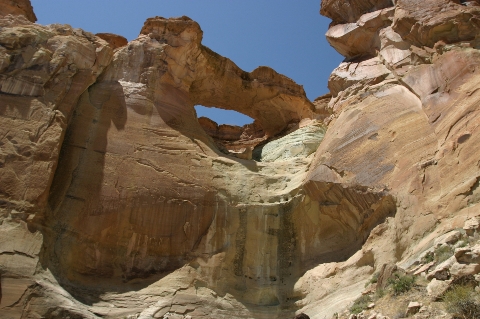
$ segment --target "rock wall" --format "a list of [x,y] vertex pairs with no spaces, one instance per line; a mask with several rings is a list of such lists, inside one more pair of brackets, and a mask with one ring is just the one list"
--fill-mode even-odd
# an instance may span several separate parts
[[325,9],[331,2],[322,2],[322,12],[335,20],[326,34],[331,45],[347,58],[330,76],[329,85],[332,96],[328,106],[332,113],[326,134],[310,167],[309,178],[315,180],[324,178],[326,170],[333,171],[342,185],[359,184],[374,189],[382,189],[395,198],[397,209],[395,217],[376,227],[363,247],[354,256],[344,263],[321,265],[309,271],[297,282],[297,290],[305,292],[304,311],[315,318],[341,311],[346,303],[358,297],[364,288],[359,281],[362,272],[370,274],[381,269],[382,264],[393,262],[406,269],[412,263],[412,258],[433,245],[435,237],[462,225],[466,218],[478,209],[479,153],[477,149],[478,105],[479,96],[475,94],[480,81],[477,20],[480,9],[478,2],[450,1],[399,1],[389,6],[373,8],[368,1],[349,2],[351,11],[342,11],[337,14],[349,14],[341,19]]
[[[334,19],[326,38],[346,59],[330,76],[330,93],[310,103],[301,86],[265,66],[248,73],[201,44],[202,32],[198,24],[187,17],[168,19],[157,17],[147,20],[138,38],[128,43],[118,35],[90,33],[64,25],[39,26],[16,14],[0,18],[0,259],[1,293],[0,310],[12,318],[114,318],[134,316],[140,318],[285,318],[300,310],[317,319],[335,313],[358,296],[371,274],[390,261],[406,266],[411,258],[430,245],[434,236],[462,224],[478,203],[478,118],[479,53],[475,29],[479,8],[474,1],[462,3],[437,0],[425,5],[410,1],[324,1],[320,12]],[[254,128],[221,128],[196,117],[195,104],[237,110],[255,119]],[[220,141],[235,151],[241,146],[251,146],[251,156],[233,154],[218,146]]]

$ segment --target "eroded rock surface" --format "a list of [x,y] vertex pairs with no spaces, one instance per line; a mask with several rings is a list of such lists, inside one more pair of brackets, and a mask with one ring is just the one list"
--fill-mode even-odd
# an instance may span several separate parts
[[[374,229],[358,254],[347,261],[326,266],[321,265],[308,272],[298,283],[298,291],[314,291],[305,297],[305,312],[328,316],[342,309],[341,303],[357,298],[363,291],[352,280],[360,285],[360,272],[378,272],[383,264],[393,262],[406,270],[419,254],[435,244],[435,237],[462,225],[466,218],[473,216],[478,203],[478,153],[474,136],[478,126],[478,98],[475,93],[480,80],[480,74],[477,66],[480,61],[475,24],[478,6],[457,1],[395,1],[396,7],[358,15],[351,14],[352,20],[345,19],[336,21],[326,35],[339,34],[336,30],[344,30],[343,34],[330,41],[332,46],[348,58],[331,74],[329,85],[332,96],[328,107],[332,113],[326,134],[317,151],[309,173],[312,179],[325,178],[327,172],[335,182],[365,185],[373,189],[384,189],[396,199],[397,211],[395,217]],[[475,273],[476,263],[467,266],[457,265],[452,258],[448,264],[439,266],[430,272],[443,280],[448,279],[450,266],[456,276]],[[373,29],[358,30],[368,16],[378,17],[386,10],[392,10],[389,17]],[[378,39],[370,50],[361,44],[350,40],[348,33]],[[316,284],[333,289],[329,293],[320,293],[308,282],[319,276],[323,278]],[[327,276],[321,274],[331,270],[334,275]],[[370,261],[371,269],[365,266],[365,259]],[[349,28],[348,24],[337,24],[348,22],[356,27]],[[352,279],[355,271],[358,279]]]
[[[329,93],[310,103],[301,86],[265,66],[247,73],[201,44],[202,32],[198,24],[187,17],[168,19],[157,17],[147,20],[138,38],[128,43],[116,35],[94,34],[62,25],[39,26],[16,14],[0,18],[0,264],[2,285],[0,311],[12,318],[115,318],[133,316],[140,318],[287,318],[302,313],[318,319],[340,311],[365,290],[365,281],[387,265],[407,269],[427,250],[437,244],[436,237],[460,226],[477,211],[479,199],[478,100],[480,54],[475,36],[477,3],[433,1],[428,5],[414,1],[358,1],[323,1],[322,12],[334,20],[327,35],[331,44],[348,58],[330,75]],[[194,106],[198,104],[240,111],[256,120],[246,127],[220,126],[208,119],[197,119]],[[457,251],[448,266],[438,270],[438,278],[448,278],[450,269],[457,275],[478,272],[477,247]],[[475,234],[478,224],[473,219],[463,227]],[[431,265],[425,271],[437,272]]]
[[[291,296],[295,280],[305,269],[304,250],[309,250],[308,260],[344,258],[352,253],[351,246],[361,244],[365,237],[350,236],[333,247],[323,247],[322,240],[308,241],[309,236],[324,237],[317,229],[304,228],[306,215],[312,206],[307,196],[324,196],[313,190],[306,196],[303,184],[312,154],[323,133],[305,150],[283,159],[285,164],[255,162],[246,154],[225,155],[195,117],[194,105],[201,104],[233,109],[250,115],[257,121],[243,130],[240,135],[245,141],[260,140],[291,132],[301,125],[303,129],[324,132],[323,124],[310,120],[317,116],[312,103],[306,99],[303,89],[287,78],[266,67],[247,73],[201,45],[201,31],[197,23],[185,17],[174,19],[153,18],[147,21],[139,37],[127,45],[118,44],[117,38],[103,35],[96,36],[68,26],[55,25],[42,27],[13,16],[4,18],[0,37],[3,50],[1,97],[5,101],[2,116],[2,237],[2,293],[10,298],[2,307],[14,317],[20,314],[58,318],[69,316],[93,318],[99,315],[113,318],[137,313],[149,317],[168,311],[209,317],[211,312],[231,318],[233,314],[254,317],[266,310],[270,315],[282,308],[292,315],[295,308]],[[373,225],[364,212],[378,210],[379,220],[393,213],[393,202],[384,193],[368,193],[352,188],[349,201],[340,202],[341,193],[333,192],[324,200],[336,202],[340,213],[356,216],[340,234],[363,227],[367,233]],[[234,128],[220,128],[217,139],[236,140],[241,132]],[[172,271],[162,282],[155,281],[156,275]],[[298,145],[299,132],[288,138]],[[198,297],[199,282],[203,282],[203,297]],[[333,252],[336,248],[345,250],[340,257]],[[105,295],[106,287],[115,287],[113,293]],[[317,187],[340,187],[320,182]],[[314,207],[311,218],[317,218]],[[27,244],[20,238],[31,238]],[[252,310],[244,304],[256,305]]]
[[29,21],[34,22],[38,21],[32,7],[32,6],[29,0],[0,0],[0,17],[5,16],[10,14],[16,16],[22,16],[26,17]]

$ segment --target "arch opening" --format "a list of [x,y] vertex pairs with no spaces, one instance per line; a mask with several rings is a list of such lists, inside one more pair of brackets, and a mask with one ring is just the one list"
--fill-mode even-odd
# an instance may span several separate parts
[[258,145],[266,141],[268,138],[264,130],[258,122],[247,116],[236,111],[196,105],[195,109],[197,113],[198,122],[204,130],[215,142],[219,150],[226,154],[244,159],[252,159],[252,151]]
[[232,110],[227,110],[214,107],[207,107],[200,105],[196,105],[195,108],[198,118],[203,117],[209,118],[215,122],[219,125],[224,125],[239,126],[241,127],[248,124],[251,124],[255,121],[252,118],[242,113]]

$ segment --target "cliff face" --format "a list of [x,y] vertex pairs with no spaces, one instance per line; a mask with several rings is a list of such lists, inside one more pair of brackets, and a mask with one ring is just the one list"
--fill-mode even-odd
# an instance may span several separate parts
[[[16,14],[30,14],[6,11],[0,21],[0,222],[1,310],[12,318],[48,317],[115,318],[136,315],[140,318],[163,318],[167,312],[179,318],[286,318],[301,309],[315,319],[336,312],[360,293],[366,279],[387,261],[408,265],[410,258],[430,244],[430,238],[461,223],[475,208],[478,201],[478,99],[478,61],[477,17],[480,11],[475,2],[461,3],[437,0],[422,5],[414,1],[324,1],[320,12],[334,19],[326,38],[347,59],[330,75],[330,94],[311,103],[300,86],[266,66],[247,73],[201,44],[202,32],[198,24],[187,17],[168,19],[157,17],[147,20],[138,38],[127,44],[122,37],[109,34],[96,35],[64,25],[39,26]],[[197,119],[194,108],[196,104],[240,111],[256,120],[248,128],[220,127],[207,119]]]

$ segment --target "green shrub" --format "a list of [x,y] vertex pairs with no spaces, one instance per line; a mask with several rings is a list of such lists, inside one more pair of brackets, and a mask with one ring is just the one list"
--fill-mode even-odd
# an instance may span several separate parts
[[367,295],[363,295],[357,299],[354,303],[350,309],[350,312],[353,314],[357,314],[368,308],[368,306],[372,301],[371,297]]
[[426,264],[430,263],[430,262],[434,261],[435,257],[434,259],[434,254],[433,252],[430,252],[426,253],[423,257],[422,256],[421,263]]
[[365,287],[369,286],[371,284],[377,283],[378,281],[379,273],[374,273],[371,279],[365,283]]
[[439,264],[453,256],[454,252],[450,246],[446,245],[447,246],[441,246],[435,249],[435,259],[437,263],[438,264]]
[[414,283],[415,279],[415,277],[410,275],[403,275],[396,273],[388,280],[389,285],[391,285],[393,290],[394,295],[398,295],[406,292],[410,290],[412,287]]
[[480,318],[480,305],[478,297],[472,287],[468,286],[456,286],[446,293],[443,298],[447,311],[453,314],[453,318],[472,319],[476,319]]

